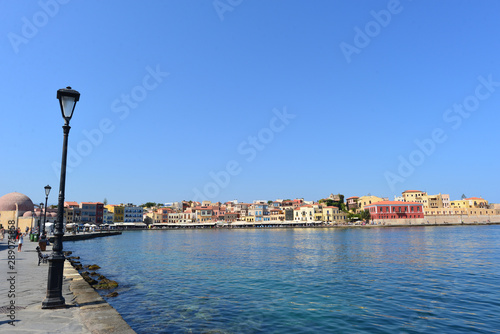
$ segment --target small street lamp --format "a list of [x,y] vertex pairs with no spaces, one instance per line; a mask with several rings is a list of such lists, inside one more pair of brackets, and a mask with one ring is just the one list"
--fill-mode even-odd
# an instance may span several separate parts
[[52,188],[48,185],[44,187],[45,191],[46,198],[45,205],[44,217],[43,226],[42,235],[46,235],[45,227],[46,223],[46,217],[47,205],[48,197],[51,189]]
[[42,231],[42,215],[44,208],[44,204],[42,203],[40,203],[40,210],[39,217],[37,225],[38,229],[37,234],[38,235],[40,236]]
[[66,169],[67,156],[68,136],[70,129],[69,123],[71,119],[77,102],[79,101],[80,93],[68,87],[65,89],[59,89],[57,92],[57,99],[59,99],[62,115],[65,121],[63,128],[63,135],[64,133],[61,169],[60,183],[57,212],[57,219],[55,223],[54,238],[52,253],[48,259],[49,265],[46,299],[42,302],[42,309],[52,309],[65,307],[65,300],[62,295],[63,269],[65,258],[62,252],[63,248],[62,238],[64,234],[63,229],[64,203],[65,191]]

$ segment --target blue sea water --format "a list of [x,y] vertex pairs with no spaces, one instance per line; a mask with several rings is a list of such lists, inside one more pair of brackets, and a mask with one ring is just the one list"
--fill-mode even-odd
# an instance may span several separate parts
[[454,226],[449,227],[302,229],[241,229],[145,231],[125,232],[121,235],[76,242],[65,242],[64,249],[73,251],[83,264],[99,264],[100,273],[119,282],[119,296],[107,299],[137,333],[500,333],[500,226]]

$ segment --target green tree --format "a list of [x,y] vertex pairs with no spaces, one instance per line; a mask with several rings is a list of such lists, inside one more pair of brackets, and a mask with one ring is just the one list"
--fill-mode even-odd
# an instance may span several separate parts
[[146,203],[141,205],[141,207],[151,208],[152,207],[156,206],[156,203],[152,202],[148,202]]
[[104,198],[103,203],[103,204],[105,207],[108,203],[107,198]]
[[267,203],[269,205],[270,205],[274,202],[272,200],[268,200]]
[[371,218],[371,215],[369,211],[367,210],[365,210],[360,213],[360,218],[368,223]]
[[150,225],[153,223],[152,218],[148,216],[144,219],[144,223],[149,226]]

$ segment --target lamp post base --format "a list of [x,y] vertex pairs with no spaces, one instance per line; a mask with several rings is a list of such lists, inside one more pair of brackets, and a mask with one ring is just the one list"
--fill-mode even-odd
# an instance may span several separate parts
[[53,254],[48,258],[49,264],[49,268],[47,288],[47,294],[45,299],[42,303],[42,309],[49,309],[62,308],[66,307],[65,300],[62,295],[62,291],[63,271],[65,258],[64,255]]

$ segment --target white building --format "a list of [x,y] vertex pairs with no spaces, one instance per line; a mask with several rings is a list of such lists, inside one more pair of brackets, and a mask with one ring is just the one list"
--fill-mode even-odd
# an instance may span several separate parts
[[127,223],[142,223],[143,221],[143,209],[144,208],[131,205],[125,205],[124,208],[124,222]]

